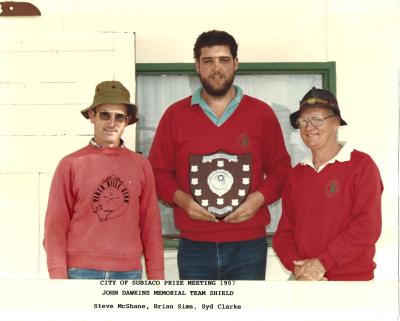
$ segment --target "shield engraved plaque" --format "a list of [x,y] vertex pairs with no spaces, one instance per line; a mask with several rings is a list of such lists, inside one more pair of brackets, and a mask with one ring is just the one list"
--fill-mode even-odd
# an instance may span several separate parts
[[235,210],[246,198],[250,190],[252,166],[251,154],[233,155],[220,151],[216,153],[208,155],[202,155],[190,154],[190,176],[189,174],[191,191],[194,198],[200,205],[220,219],[226,216]]

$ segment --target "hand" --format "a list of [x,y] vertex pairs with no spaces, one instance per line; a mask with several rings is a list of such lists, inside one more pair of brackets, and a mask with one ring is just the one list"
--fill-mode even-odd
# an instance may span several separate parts
[[317,281],[328,280],[324,276],[326,271],[321,262],[316,257],[312,259],[308,259],[304,260],[294,261],[295,266],[294,273],[296,280],[309,281]]
[[250,193],[247,197],[245,201],[234,211],[225,218],[224,221],[230,223],[240,223],[248,220],[256,214],[260,207],[264,205],[264,197],[262,193],[255,191],[257,192]]
[[186,212],[191,218],[196,220],[213,222],[218,223],[219,221],[214,215],[210,213],[201,206],[194,200],[192,196],[186,193],[181,190],[177,190],[174,195],[173,202],[178,206]]

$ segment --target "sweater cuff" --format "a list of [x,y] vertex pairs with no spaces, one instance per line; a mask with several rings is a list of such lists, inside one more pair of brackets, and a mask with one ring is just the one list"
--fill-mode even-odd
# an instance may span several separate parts
[[295,266],[294,261],[299,261],[301,260],[300,256],[297,256],[297,255],[290,258],[292,259],[288,261],[287,266],[288,270],[294,273]]
[[49,273],[50,279],[68,279],[68,276],[66,268],[62,267],[57,267],[59,268],[54,268],[50,270],[49,269]]
[[164,270],[160,269],[161,270],[156,270],[146,271],[148,281],[149,280],[163,280],[165,279]]
[[294,273],[294,271],[295,265],[293,261],[292,261],[288,263],[287,269],[293,273]]
[[326,271],[328,271],[334,268],[337,264],[333,256],[327,252],[323,254],[319,257],[319,260],[324,267]]
[[274,202],[275,200],[273,195],[271,195],[270,188],[267,186],[261,186],[257,188],[256,191],[260,192],[264,197],[264,205],[262,206],[268,206]]
[[163,200],[167,203],[171,205],[175,205],[174,202],[174,196],[176,192],[179,188],[177,184],[176,186],[175,184],[169,188],[168,189],[165,194],[165,199]]

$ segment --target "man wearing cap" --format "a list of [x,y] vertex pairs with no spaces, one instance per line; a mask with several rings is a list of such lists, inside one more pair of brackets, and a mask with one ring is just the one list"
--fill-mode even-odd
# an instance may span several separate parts
[[142,275],[141,259],[144,254],[147,279],[164,279],[163,250],[160,217],[155,190],[155,184],[150,164],[147,159],[125,147],[121,137],[126,126],[136,123],[137,107],[130,102],[130,93],[119,81],[106,81],[97,85],[92,105],[81,111],[84,117],[89,119],[94,127],[94,136],[87,146],[63,158],[55,171],[51,186],[45,222],[44,245],[47,255],[47,261],[50,278],[73,279],[140,279]]
[[375,253],[375,245],[381,233],[381,196],[383,188],[379,170],[370,156],[353,148],[347,143],[338,141],[338,131],[340,126],[347,123],[342,119],[336,98],[331,92],[313,87],[301,100],[299,110],[289,115],[292,127],[300,129],[300,134],[305,145],[311,150],[311,154],[298,164],[293,170],[282,194],[282,215],[276,232],[273,239],[273,247],[284,266],[293,273],[292,279],[301,280],[373,280],[376,265],[373,260]]

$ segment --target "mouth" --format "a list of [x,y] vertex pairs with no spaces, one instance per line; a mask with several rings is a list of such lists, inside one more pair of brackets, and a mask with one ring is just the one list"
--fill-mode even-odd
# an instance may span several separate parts
[[315,137],[320,135],[317,133],[308,133],[304,136],[309,137]]
[[209,78],[214,79],[223,79],[224,77],[224,75],[222,74],[214,74]]
[[104,129],[104,133],[108,135],[111,135],[117,133],[117,131],[113,129]]

